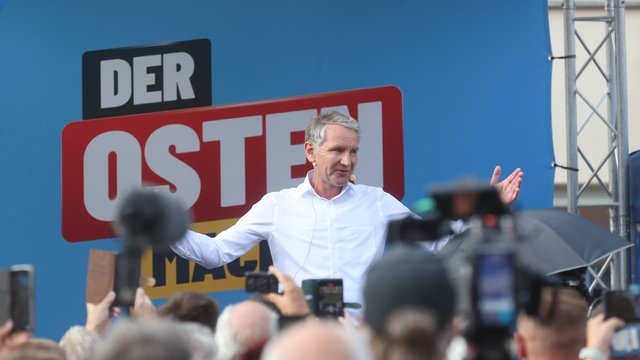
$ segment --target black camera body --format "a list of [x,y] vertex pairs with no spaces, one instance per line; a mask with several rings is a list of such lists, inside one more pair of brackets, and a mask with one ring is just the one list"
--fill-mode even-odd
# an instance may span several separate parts
[[478,181],[465,180],[432,189],[431,195],[437,207],[424,215],[425,219],[403,219],[390,224],[388,232],[388,242],[417,243],[436,241],[451,235],[449,222],[461,219],[465,221],[466,230],[452,237],[436,255],[444,258],[456,288],[458,314],[467,320],[466,335],[478,351],[478,359],[511,359],[507,343],[512,335],[518,313],[523,311],[532,316],[537,315],[542,287],[553,284],[550,279],[527,268],[519,261],[518,240],[513,220],[507,208],[503,205],[495,188],[488,184]]

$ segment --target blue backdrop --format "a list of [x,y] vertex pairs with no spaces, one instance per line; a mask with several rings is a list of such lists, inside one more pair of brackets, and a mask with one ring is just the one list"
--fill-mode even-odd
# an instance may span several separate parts
[[[427,185],[463,175],[475,175],[488,179],[495,164],[502,164],[508,172],[519,166],[525,170],[525,183],[518,205],[525,208],[552,207],[553,184],[550,97],[551,64],[547,60],[550,50],[546,0],[376,1],[372,0],[280,1],[242,0],[211,1],[127,0],[93,1],[61,0],[9,0],[0,4],[0,151],[3,155],[3,175],[0,179],[4,205],[2,220],[4,236],[0,267],[18,263],[33,263],[37,270],[38,335],[58,339],[68,326],[84,322],[84,297],[86,260],[89,247],[118,248],[115,239],[72,244],[61,238],[60,141],[63,125],[82,118],[82,55],[85,51],[203,38],[212,40],[212,91],[215,105],[395,84],[403,91],[405,148],[405,203],[410,204],[422,196]],[[223,303],[242,297],[242,292],[230,292],[216,297]]]

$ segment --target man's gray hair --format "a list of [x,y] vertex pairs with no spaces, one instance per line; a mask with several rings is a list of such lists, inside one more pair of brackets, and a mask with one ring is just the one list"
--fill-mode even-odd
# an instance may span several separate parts
[[82,326],[73,326],[64,334],[59,343],[60,346],[65,350],[68,360],[88,360],[93,357],[95,349],[101,344],[102,340],[98,334],[95,331],[89,330]]
[[240,304],[230,305],[226,306],[217,321],[215,336],[215,342],[217,347],[219,360],[235,360],[240,355],[249,350],[251,346],[255,346],[256,341],[265,341],[276,335],[278,328],[278,315],[265,306],[259,303],[255,302],[255,304],[264,307],[266,318],[266,322],[259,325],[248,328],[241,328],[236,325],[232,319],[232,311]]
[[326,113],[322,113],[314,117],[310,122],[305,131],[305,142],[309,142],[313,143],[315,147],[321,146],[325,139],[325,132],[327,125],[339,125],[355,131],[360,136],[360,129],[358,121],[349,116],[336,111],[331,111]]
[[178,329],[185,337],[191,356],[189,360],[212,360],[217,359],[217,350],[214,338],[214,334],[209,327],[197,322],[178,322],[177,325]]

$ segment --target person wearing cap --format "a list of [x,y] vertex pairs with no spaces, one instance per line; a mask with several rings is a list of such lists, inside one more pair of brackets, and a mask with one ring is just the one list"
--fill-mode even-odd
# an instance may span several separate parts
[[[379,188],[350,182],[357,164],[360,138],[360,130],[357,120],[337,112],[321,113],[312,119],[305,132],[304,152],[307,159],[313,166],[300,186],[267,194],[230,228],[220,233],[213,239],[205,235],[190,231],[179,241],[171,245],[172,250],[182,257],[195,262],[207,268],[217,267],[230,262],[244,254],[264,239],[268,242],[274,265],[290,276],[299,284],[305,279],[330,278],[342,278],[344,283],[344,301],[351,303],[360,303],[365,271],[373,261],[383,254],[387,222],[413,213],[397,199]],[[501,191],[503,198],[513,202],[517,196],[522,178],[522,171],[518,169],[499,184],[500,168],[496,167],[492,181]]]
[[454,287],[442,259],[418,248],[399,245],[389,250],[383,258],[373,264],[368,272],[364,289],[364,324],[369,333],[372,348],[376,359],[444,359],[449,343],[457,333],[454,323],[454,315],[456,300]]

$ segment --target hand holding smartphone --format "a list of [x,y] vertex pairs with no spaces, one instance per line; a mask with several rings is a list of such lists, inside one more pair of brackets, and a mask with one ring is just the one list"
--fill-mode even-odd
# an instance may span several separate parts
[[615,331],[611,340],[610,347],[611,357],[625,357],[640,354],[640,319],[638,315],[637,306],[635,299],[630,293],[623,291],[610,291],[604,294],[604,309],[605,319],[616,317],[624,321],[625,326]]

